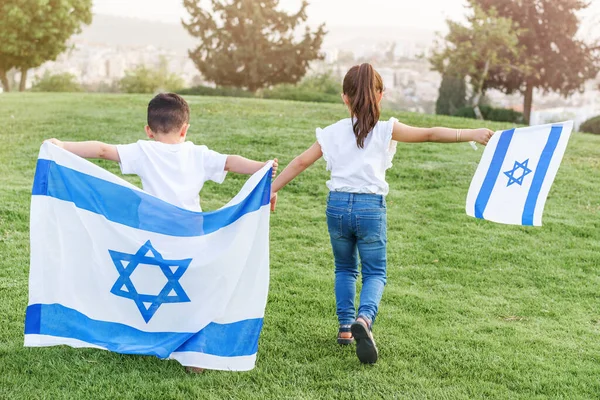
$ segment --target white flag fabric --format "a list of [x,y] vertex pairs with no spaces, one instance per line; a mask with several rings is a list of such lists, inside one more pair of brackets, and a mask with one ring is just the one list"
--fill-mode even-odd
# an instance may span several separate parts
[[562,160],[573,126],[573,121],[561,123],[513,129],[496,133],[491,139],[486,147],[469,189],[466,205],[466,211],[468,215],[478,218],[506,224],[541,226],[544,207],[549,192]]
[[31,246],[29,300],[25,323],[25,346],[68,345],[74,347],[93,347],[126,354],[152,355],[165,359],[175,359],[184,365],[211,369],[243,371],[254,368],[267,298],[269,281],[269,208],[272,162],[250,178],[233,200],[217,211],[198,213],[179,208],[150,195],[98,166],[46,142],[40,150],[32,192],[30,230]]

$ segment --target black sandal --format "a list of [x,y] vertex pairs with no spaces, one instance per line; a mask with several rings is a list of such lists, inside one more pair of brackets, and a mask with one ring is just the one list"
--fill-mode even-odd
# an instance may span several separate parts
[[357,356],[362,363],[371,364],[375,364],[378,358],[378,353],[373,336],[371,332],[371,322],[365,317],[360,316],[351,326],[351,331],[356,342],[356,352]]
[[342,337],[341,333],[350,333],[351,331],[351,325],[340,325],[338,330],[337,343],[341,345],[349,345],[353,343],[354,342],[354,338],[352,336],[348,337]]

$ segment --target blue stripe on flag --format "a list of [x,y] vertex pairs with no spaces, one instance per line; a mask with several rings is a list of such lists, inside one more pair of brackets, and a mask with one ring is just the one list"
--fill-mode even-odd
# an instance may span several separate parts
[[475,217],[478,218],[483,219],[483,214],[487,205],[496,182],[499,175],[511,141],[514,135],[515,129],[513,129],[502,132],[490,165],[475,203]]
[[74,203],[79,208],[102,215],[111,221],[138,229],[172,236],[187,237],[206,235],[233,223],[246,214],[257,210],[270,203],[271,169],[267,172],[253,191],[239,204],[219,210],[208,212],[195,212],[179,208],[143,192],[131,189],[57,164],[52,160],[38,159],[32,195],[43,195]]
[[535,210],[540,191],[549,167],[551,161],[560,139],[563,128],[563,125],[553,125],[548,140],[543,150],[535,171],[531,186],[526,200],[522,217],[522,225],[533,225],[534,215]]
[[25,334],[35,334],[74,339],[102,347],[111,351],[126,354],[151,355],[166,359],[172,352],[180,351],[195,352],[224,357],[246,356],[256,354],[258,349],[258,342],[263,323],[262,318],[244,320],[228,324],[221,324],[211,323],[197,333],[165,332],[145,332],[123,324],[103,321],[94,320],[75,310],[58,304],[34,304],[27,307],[25,323]]

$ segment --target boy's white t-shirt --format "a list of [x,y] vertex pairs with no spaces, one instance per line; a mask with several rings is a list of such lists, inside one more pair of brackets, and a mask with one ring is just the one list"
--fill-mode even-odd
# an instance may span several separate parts
[[202,145],[194,145],[191,141],[177,144],[167,144],[155,141],[141,140],[135,143],[124,145],[117,145],[120,161],[120,166],[122,174],[135,174],[140,176],[144,191],[160,199],[184,209],[201,212],[199,193],[205,182],[211,180],[221,184],[226,176],[225,165],[228,156],[213,151]]
[[387,195],[390,187],[386,181],[386,170],[392,167],[392,161],[396,151],[397,142],[392,140],[392,133],[394,124],[398,119],[392,118],[388,121],[378,121],[373,130],[369,133],[364,142],[364,148],[358,148],[351,119],[347,118],[325,128],[316,130],[316,136],[321,148],[324,158],[327,163],[327,170],[331,171],[331,179],[327,182],[328,190],[355,193],[366,193]]

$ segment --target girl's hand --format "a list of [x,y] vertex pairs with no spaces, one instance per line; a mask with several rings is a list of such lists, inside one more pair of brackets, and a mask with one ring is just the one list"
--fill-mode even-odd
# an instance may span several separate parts
[[270,202],[271,208],[270,206],[271,212],[274,212],[276,208],[277,198],[278,197],[277,193],[275,193],[271,192],[271,198]]
[[277,174],[278,166],[278,160],[276,157],[273,161],[272,172],[272,178],[275,178]]
[[61,141],[55,138],[53,138],[45,141],[45,142],[49,142],[61,148],[64,148],[64,143]]
[[487,145],[488,142],[495,132],[490,130],[491,129],[484,128],[481,128],[477,129],[470,129],[469,132],[469,137],[470,137],[472,141],[474,141],[483,145]]

